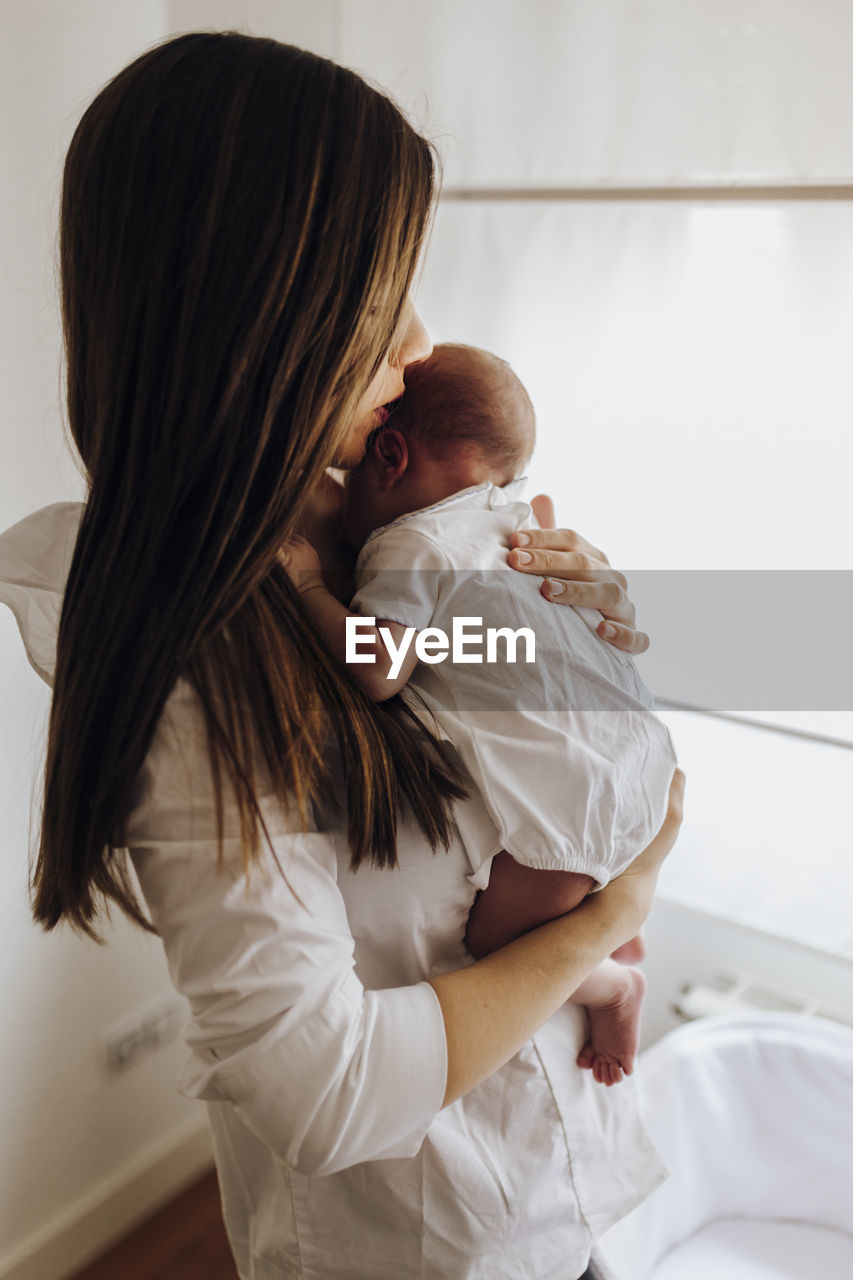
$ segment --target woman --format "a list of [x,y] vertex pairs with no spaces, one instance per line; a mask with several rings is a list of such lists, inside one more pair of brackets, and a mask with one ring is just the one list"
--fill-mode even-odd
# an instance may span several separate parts
[[[48,929],[63,919],[91,934],[104,901],[151,928],[128,875],[127,848],[154,928],[162,936],[173,980],[192,1008],[184,1091],[208,1101],[228,1231],[242,1277],[565,1277],[574,1280],[586,1267],[592,1238],[646,1195],[662,1176],[627,1087],[606,1093],[575,1068],[583,1016],[562,1003],[607,954],[638,932],[679,823],[681,778],[663,832],[625,875],[579,908],[472,965],[460,941],[474,893],[450,808],[463,794],[449,747],[428,737],[401,703],[369,704],[321,649],[276,554],[296,529],[336,556],[330,465],[351,466],[403,387],[405,366],[429,353],[429,341],[407,298],[433,197],[431,152],[388,100],[341,67],[276,42],[235,35],[190,34],[148,52],[114,78],[84,114],[66,159],[60,247],[70,429],[90,479],[87,506],[48,508],[4,535],[0,566],[36,666],[50,674],[54,636],[45,618],[64,592],[47,756],[43,829],[34,879],[34,916]],[[574,583],[574,600],[606,608],[623,648],[644,647],[617,577],[596,559],[603,581]],[[536,534],[527,570],[584,579],[589,549],[571,534]],[[40,617],[26,606],[38,590]]]

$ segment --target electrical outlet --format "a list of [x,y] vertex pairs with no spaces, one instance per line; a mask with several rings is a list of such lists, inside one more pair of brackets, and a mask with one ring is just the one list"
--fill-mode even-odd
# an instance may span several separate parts
[[155,1051],[173,1042],[179,1037],[186,1018],[185,1007],[173,997],[166,997],[136,1011],[109,1027],[103,1035],[103,1042],[106,1064],[110,1072],[124,1072]]

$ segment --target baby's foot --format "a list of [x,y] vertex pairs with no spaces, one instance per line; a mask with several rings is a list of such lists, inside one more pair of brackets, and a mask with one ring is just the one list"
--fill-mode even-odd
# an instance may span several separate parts
[[592,1070],[595,1080],[608,1086],[620,1082],[624,1076],[632,1074],[639,1043],[640,1018],[646,987],[645,977],[639,969],[625,968],[620,975],[621,980],[612,1000],[605,1006],[596,1009],[588,1008],[589,1026],[589,1039],[576,1060],[579,1066]]

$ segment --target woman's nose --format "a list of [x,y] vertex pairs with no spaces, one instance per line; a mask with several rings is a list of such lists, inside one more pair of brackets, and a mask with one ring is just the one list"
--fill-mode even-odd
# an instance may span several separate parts
[[426,359],[432,353],[433,343],[419,315],[409,302],[404,321],[404,328],[402,338],[398,347],[398,366],[402,369],[409,364]]

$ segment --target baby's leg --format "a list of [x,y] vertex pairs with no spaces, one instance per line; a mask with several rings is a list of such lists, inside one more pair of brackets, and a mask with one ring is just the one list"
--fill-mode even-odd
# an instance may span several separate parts
[[592,1070],[595,1080],[609,1086],[632,1074],[639,1043],[640,1018],[647,983],[640,970],[606,960],[572,993],[571,1002],[587,1006],[589,1021],[589,1038],[578,1057],[578,1065]]
[[[469,916],[465,939],[468,950],[477,960],[533,928],[572,910],[590,893],[596,882],[592,877],[579,873],[535,869],[520,864],[503,850],[493,860],[488,888],[478,894]],[[646,951],[643,937],[641,933],[616,950],[611,957],[623,964],[637,964],[645,958]]]
[[520,864],[503,850],[493,858],[488,888],[478,894],[469,915],[465,939],[468,950],[477,960],[533,928],[572,910],[585,898],[596,883],[591,876],[577,873],[534,869]]

